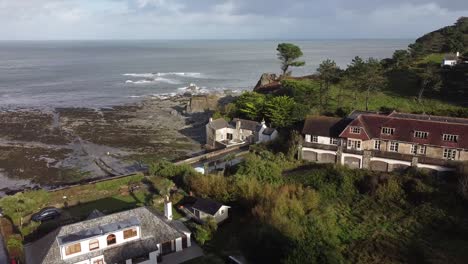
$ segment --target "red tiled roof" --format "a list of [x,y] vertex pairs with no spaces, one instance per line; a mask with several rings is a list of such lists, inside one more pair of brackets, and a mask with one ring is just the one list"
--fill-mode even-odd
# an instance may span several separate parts
[[[414,119],[398,118],[390,116],[374,115],[367,115],[361,115],[350,123],[346,129],[340,134],[340,137],[349,138],[354,138],[364,140],[376,138],[386,140],[391,140],[421,144],[447,147],[454,148],[461,148],[468,149],[468,125],[466,124],[443,122],[428,120],[418,120]],[[458,142],[448,142],[443,140],[443,134],[459,135]],[[414,138],[414,131],[419,131],[428,132],[428,136],[427,139]],[[381,134],[382,127],[394,128],[395,130],[393,135],[389,135]],[[358,126],[363,128],[361,134],[353,134],[349,128],[353,126]]]

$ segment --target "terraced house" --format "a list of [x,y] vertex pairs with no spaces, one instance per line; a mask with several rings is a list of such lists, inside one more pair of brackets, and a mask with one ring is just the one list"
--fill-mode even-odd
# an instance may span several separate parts
[[300,151],[301,159],[323,163],[338,163],[354,168],[364,168],[379,171],[386,171],[401,170],[411,167],[423,168],[439,172],[452,171],[457,161],[468,161],[468,119],[400,113],[396,112],[385,114],[355,111],[344,119],[320,116],[307,118],[303,129],[304,141]]

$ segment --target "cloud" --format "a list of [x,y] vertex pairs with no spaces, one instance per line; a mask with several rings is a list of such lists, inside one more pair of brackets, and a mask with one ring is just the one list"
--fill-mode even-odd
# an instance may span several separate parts
[[83,38],[122,39],[208,38],[338,38],[414,38],[426,32],[455,22],[458,17],[468,14],[468,0],[392,0],[330,0],[326,1],[310,0],[180,0],[0,0],[0,39],[70,39]]

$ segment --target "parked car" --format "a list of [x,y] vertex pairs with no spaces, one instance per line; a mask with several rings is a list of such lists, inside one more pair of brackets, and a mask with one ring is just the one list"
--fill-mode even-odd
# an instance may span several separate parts
[[33,221],[40,222],[54,219],[59,217],[61,214],[58,208],[45,208],[43,209],[37,213],[34,214],[31,218]]

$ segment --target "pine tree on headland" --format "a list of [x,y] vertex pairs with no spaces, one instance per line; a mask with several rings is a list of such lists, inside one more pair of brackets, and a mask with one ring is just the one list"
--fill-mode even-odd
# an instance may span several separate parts
[[278,55],[277,53],[278,58],[281,62],[281,68],[283,77],[284,76],[288,74],[288,71],[289,67],[300,67],[305,65],[305,61],[298,61],[299,58],[303,56],[303,54],[300,48],[300,47],[290,43],[282,43],[277,46]]

